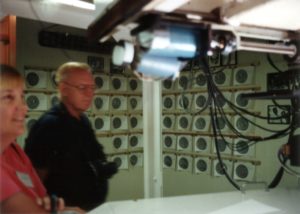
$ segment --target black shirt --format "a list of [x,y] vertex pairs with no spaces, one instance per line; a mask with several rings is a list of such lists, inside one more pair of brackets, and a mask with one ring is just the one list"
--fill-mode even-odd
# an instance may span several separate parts
[[101,172],[97,172],[97,177],[91,168],[91,163],[105,163],[106,159],[102,145],[98,143],[96,137],[88,119],[83,113],[78,120],[70,115],[64,105],[61,103],[54,107],[43,115],[32,127],[26,140],[25,151],[31,160],[34,166],[39,169],[48,169],[48,175],[44,183],[49,194],[55,194],[60,197],[64,198],[66,205],[71,206],[78,206],[86,210],[90,210],[104,202],[108,191],[108,178]]

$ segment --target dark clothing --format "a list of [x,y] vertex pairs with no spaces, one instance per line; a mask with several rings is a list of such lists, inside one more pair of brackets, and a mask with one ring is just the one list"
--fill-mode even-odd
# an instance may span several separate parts
[[111,163],[107,164],[102,145],[98,143],[96,137],[88,119],[83,113],[79,120],[70,115],[64,105],[61,103],[54,107],[43,115],[32,127],[26,140],[25,151],[30,158],[35,168],[48,170],[48,175],[45,180],[44,183],[49,194],[54,194],[64,198],[67,206],[78,206],[83,209],[88,210],[92,209],[104,202],[108,191],[108,180],[116,171],[116,167],[107,168]]

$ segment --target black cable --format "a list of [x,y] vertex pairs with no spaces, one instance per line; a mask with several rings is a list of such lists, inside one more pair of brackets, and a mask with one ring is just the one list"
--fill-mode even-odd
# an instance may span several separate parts
[[[214,119],[213,111],[212,106],[211,104],[209,107],[210,111],[210,115],[212,123],[213,131],[215,138],[215,144],[218,160],[222,170],[224,174],[227,179],[236,189],[240,191],[241,189],[239,185],[228,175],[226,168],[224,164],[221,156],[220,153],[218,146],[217,135],[216,122]],[[204,70],[206,74],[209,74],[209,70],[204,58],[203,62],[204,66]],[[212,83],[212,80],[211,75],[209,79],[208,77],[208,89],[210,88]],[[212,98],[215,99],[214,94],[212,94]],[[212,92],[209,89],[210,93]],[[209,78],[209,75],[208,76]]]
[[274,99],[271,100],[275,106],[283,110],[287,110],[281,106],[283,105],[281,105]]
[[[215,119],[218,118],[218,113],[224,119],[225,117],[226,124],[231,130],[237,136],[241,138],[247,139],[247,146],[255,145],[256,143],[276,138],[283,137],[291,133],[293,129],[292,125],[290,125],[286,128],[282,130],[273,130],[267,129],[251,121],[247,118],[242,115],[241,112],[248,113],[248,115],[253,115],[245,110],[236,106],[231,102],[227,100],[219,89],[214,83],[212,75],[204,59],[203,61],[204,67],[204,71],[207,78],[207,90],[210,97],[211,95],[211,101],[209,105],[210,115],[212,124],[213,132],[215,138],[214,141],[216,149],[217,157],[223,173],[227,179],[237,190],[241,190],[241,187],[227,174],[226,167],[223,162],[219,148],[218,141],[218,136],[220,136],[231,150],[239,149],[238,145],[230,145],[225,139],[222,133],[218,128],[218,120]],[[274,133],[265,137],[261,137],[257,138],[245,136],[238,131],[234,127],[227,118],[223,108],[220,104],[217,99],[217,95],[220,95],[231,108],[234,112],[244,118],[249,122],[264,130],[270,131]],[[279,183],[283,175],[284,171],[283,167],[281,167],[272,181],[268,187],[272,188],[276,187]],[[284,164],[286,161],[284,159]],[[261,117],[265,119],[265,117]]]
[[[208,81],[207,88],[208,86],[208,92],[213,98],[214,103],[216,103],[218,107],[218,102],[216,102],[215,93],[218,93],[222,95],[222,93],[214,83],[212,79],[212,75],[210,74],[209,67],[206,67],[205,73]],[[260,137],[259,140],[261,141],[265,141],[270,139],[277,138],[282,136],[286,136],[286,132],[288,131],[290,127],[285,128],[287,129],[279,130],[270,130],[263,127],[249,120],[248,119],[249,122],[262,129],[268,131],[275,133],[275,134],[265,137]],[[226,117],[225,112],[219,108],[220,109],[219,111],[221,115],[221,116],[225,117],[225,122],[234,133],[241,138],[249,140],[254,140],[251,136],[250,138],[244,135],[237,131],[234,127]],[[239,113],[240,112],[234,111],[241,116],[244,116]],[[217,115],[215,115],[215,118],[217,118]],[[225,100],[224,96],[223,97]]]
[[[268,136],[263,138],[261,137],[257,139],[253,138],[254,137],[249,137],[242,134],[237,130],[234,127],[227,118],[223,109],[219,107],[221,106],[215,105],[218,106],[218,110],[221,116],[224,118],[227,125],[234,133],[236,135],[241,138],[253,141],[253,140],[260,141],[264,141],[269,140],[274,138],[283,137],[287,135],[286,131],[287,132],[290,128],[290,127],[285,128],[287,129],[279,130],[270,130],[263,127],[253,122],[247,118],[245,117],[239,112],[232,108],[233,109],[235,113],[244,118],[250,123],[264,130],[269,131],[275,133],[275,134]],[[212,91],[216,91],[223,96],[224,99],[228,101],[223,95],[221,91],[211,82],[210,87],[208,90],[211,92]],[[217,92],[213,92],[209,94],[213,94]],[[217,116],[215,113],[215,118],[217,118]],[[216,103],[218,104],[219,103],[215,101],[215,103]],[[231,102],[229,103],[233,105]],[[255,142],[252,144],[256,144]],[[210,78],[212,78],[211,75]]]
[[216,75],[219,73],[224,71],[225,69],[225,67],[221,67],[220,70],[219,70],[212,72],[211,73],[211,74]]
[[[255,143],[266,141],[272,139],[277,139],[283,137],[284,137],[288,134],[290,134],[286,132],[291,128],[289,127],[279,132],[269,136],[265,137],[258,137],[260,138],[254,137],[249,137],[244,135],[240,133],[233,127],[231,128],[234,130],[231,130],[235,132],[233,133],[240,138],[248,140],[248,142],[254,141],[248,146],[251,146],[257,144]],[[223,135],[222,134],[221,130],[218,130],[217,128],[218,133],[218,136],[222,136],[220,137],[226,142]],[[217,118],[217,114],[215,109],[214,119],[215,118]],[[217,127],[218,127],[218,120],[216,120]],[[228,143],[227,146],[229,146]],[[233,148],[234,150],[234,147]]]
[[220,128],[218,128],[220,124],[219,123],[217,112],[219,112],[221,118],[225,121],[225,125],[228,126],[229,129],[237,136],[241,138],[245,138],[248,139],[248,137],[244,135],[237,130],[235,129],[234,125],[230,122],[225,113],[223,109],[216,105],[215,106],[215,117],[217,126],[217,130]]
[[215,138],[215,146],[218,159],[219,162],[223,173],[227,179],[237,190],[241,191],[241,189],[239,185],[228,175],[227,170],[223,162],[219,149],[217,138],[216,124],[214,123],[217,122],[213,120],[212,107],[211,105],[210,108],[210,114],[212,122],[213,131]]
[[[264,117],[259,115],[257,115],[239,107],[234,105],[234,104],[225,98],[220,90],[216,87],[215,86],[215,90],[218,90],[218,92],[223,98],[233,111],[238,115],[242,117],[248,121],[248,122],[257,127],[263,130],[270,132],[276,132],[274,133],[281,131],[279,130],[274,130],[268,129],[259,125],[256,123],[250,120],[238,111],[244,112],[242,113],[261,119],[265,119],[265,120],[269,119],[268,117]],[[281,118],[284,116],[281,116],[277,118]]]
[[[269,190],[270,189],[277,187],[277,186],[280,182],[284,173],[284,168],[282,167],[281,166],[273,180],[272,181],[268,186]],[[286,163],[286,160],[288,159],[285,159],[284,163]]]
[[[281,166],[278,171],[277,173],[270,184],[268,186],[269,190],[270,189],[277,187],[281,180],[284,173],[284,171],[285,171],[283,166]],[[279,149],[278,154],[278,158],[281,163],[281,164],[285,165],[288,159],[287,156],[286,158],[285,156],[283,160],[280,159],[280,153],[282,156],[282,154]]]
[[[234,108],[235,105],[231,102],[226,99],[223,95],[223,94],[219,89],[214,83],[212,80],[208,90],[210,92],[213,94],[217,93],[222,96],[222,97],[229,105],[234,112],[245,119],[254,126],[266,131],[276,133],[281,131],[279,130],[274,130],[268,129],[259,125],[256,123],[255,123],[244,116]],[[226,123],[233,132],[238,135],[243,135],[237,131],[227,118],[223,110],[222,109],[223,115],[220,110],[221,115],[225,121]],[[249,112],[242,109],[243,111],[244,112],[254,117],[262,118],[265,119],[269,119],[266,117],[261,117],[252,113]],[[210,78],[211,80],[212,78],[212,76],[209,71],[206,76]],[[218,102],[216,100],[216,98],[214,98],[214,104],[215,102],[218,106]],[[243,136],[243,138],[248,138],[244,136]]]
[[[280,182],[282,179],[283,175],[285,171],[284,165],[285,166],[288,159],[288,157],[283,155],[282,149],[279,149],[278,154],[278,158],[282,166],[279,169],[275,176],[271,182],[267,187],[271,189],[277,187]],[[289,139],[292,137],[295,129],[295,126],[293,125],[295,121],[295,115],[293,115],[291,124],[290,126]],[[289,140],[288,141],[287,145],[288,143],[289,145]],[[293,100],[290,101],[293,102]],[[282,160],[281,158],[282,155]]]
[[281,70],[276,66],[271,58],[270,54],[268,52],[267,55],[267,60],[272,67],[279,72],[284,72]]
[[[218,89],[220,88],[215,87],[215,90],[219,91],[218,92],[222,97],[231,109],[237,114],[242,116],[243,115],[239,112],[241,112],[248,115],[258,118],[266,120],[269,118],[266,116],[261,116],[251,112],[243,108],[237,106],[233,103],[230,101],[225,98],[227,97],[224,97],[223,93]],[[272,131],[276,132],[275,130]]]

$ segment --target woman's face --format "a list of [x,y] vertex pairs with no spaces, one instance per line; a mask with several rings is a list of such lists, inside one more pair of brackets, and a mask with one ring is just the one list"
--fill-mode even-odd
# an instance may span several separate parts
[[25,104],[24,100],[23,85],[16,85],[13,87],[5,86],[1,85],[0,88],[0,118],[1,122],[0,125],[0,129],[1,141],[7,139],[11,139],[13,140],[24,132],[24,122],[27,111],[27,107]]

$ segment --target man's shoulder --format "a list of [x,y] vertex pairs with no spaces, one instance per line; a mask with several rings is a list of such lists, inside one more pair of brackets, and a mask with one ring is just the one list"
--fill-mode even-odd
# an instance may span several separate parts
[[[36,143],[40,144],[44,144],[51,143],[52,145],[52,139],[57,137],[61,133],[61,129],[65,126],[62,121],[64,121],[60,118],[59,114],[56,113],[55,108],[51,108],[51,109],[43,114],[33,125],[30,129],[28,133],[28,135],[26,139],[26,144],[25,148]],[[41,143],[40,139],[43,139]]]
[[56,123],[59,122],[60,118],[61,117],[57,114],[55,114],[51,111],[47,111],[49,112],[44,113],[38,120],[37,122],[43,124],[45,123],[46,124]]
[[41,128],[46,126],[47,127],[51,126],[56,127],[60,125],[62,123],[63,119],[59,111],[55,108],[53,108],[43,114],[36,122],[34,125],[34,127],[39,128],[37,127]]

